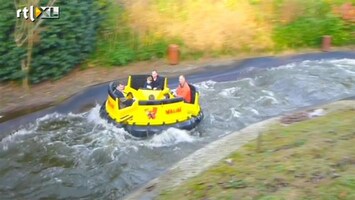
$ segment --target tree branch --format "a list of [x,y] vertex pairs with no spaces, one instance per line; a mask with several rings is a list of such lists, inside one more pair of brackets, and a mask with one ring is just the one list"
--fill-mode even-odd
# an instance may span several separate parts
[[[15,30],[15,41],[19,47],[23,45],[29,38],[29,35],[25,35],[27,36],[21,40],[23,41],[19,42],[23,36],[24,34],[21,30],[21,34],[17,37],[16,35],[17,35],[16,33],[18,29],[16,27]],[[33,32],[38,29],[38,28],[43,21],[43,20],[44,19],[40,18],[32,29],[32,33]],[[57,0],[52,0],[46,5],[49,6],[53,6],[54,4]],[[20,27],[22,28],[24,27],[23,23],[24,25],[24,20],[22,20],[20,19],[22,24],[21,25]],[[38,0],[34,2],[32,3],[38,5]],[[16,0],[15,0],[15,4],[16,4]],[[17,21],[19,21],[18,19]],[[26,29],[25,27],[24,29]]]

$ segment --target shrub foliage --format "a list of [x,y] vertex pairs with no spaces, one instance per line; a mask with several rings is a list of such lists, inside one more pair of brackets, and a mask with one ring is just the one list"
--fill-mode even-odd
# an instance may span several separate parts
[[[85,1],[75,0],[70,1],[62,0],[57,0],[54,6],[59,6],[61,11],[60,15],[60,19],[45,19],[38,29],[38,34],[33,49],[29,80],[33,83],[37,83],[44,80],[53,79],[57,79],[61,77],[76,66],[85,60],[95,48],[95,45],[98,27],[103,18],[103,12],[105,5],[101,1],[89,0]],[[14,1],[0,0],[0,10],[2,13],[0,17],[0,53],[1,57],[0,62],[0,81],[17,80],[23,76],[20,63],[22,59],[26,54],[26,46],[21,47],[17,47],[14,38],[14,30],[16,22],[15,9]],[[48,1],[40,1],[40,6],[47,5]],[[35,23],[28,20],[28,23]]]

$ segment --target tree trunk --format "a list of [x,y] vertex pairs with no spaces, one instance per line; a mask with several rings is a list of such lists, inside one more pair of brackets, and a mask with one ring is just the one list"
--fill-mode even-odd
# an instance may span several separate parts
[[[24,89],[28,92],[30,88],[30,74],[33,48],[34,44],[34,34],[36,30],[39,35],[39,31],[38,29],[43,20],[44,19],[40,18],[35,22],[31,22],[30,20],[26,21],[23,21],[25,20],[21,18],[17,20],[15,28],[15,40],[16,44],[18,47],[22,47],[27,44],[27,51],[26,58],[24,58],[21,62],[21,71],[23,72],[24,76],[22,80],[22,85]],[[15,5],[16,9],[18,9],[24,6],[38,6],[38,4],[39,0],[28,0],[26,4],[26,2],[21,2],[21,0],[14,0]],[[50,0],[47,5],[48,6],[53,6],[56,1],[57,0]]]
[[24,76],[22,80],[22,86],[23,88],[26,92],[29,91],[29,84],[27,72],[28,72],[26,64],[26,59],[22,59],[24,60],[21,60],[21,69],[25,75]]
[[23,86],[23,88],[27,91],[29,91],[30,87],[29,78],[29,74],[31,67],[32,58],[33,44],[34,40],[33,36],[34,36],[33,24],[30,22],[29,26],[28,24],[28,29],[27,52],[27,56],[24,63],[20,63],[25,66],[22,69],[24,73],[23,82],[22,80]]

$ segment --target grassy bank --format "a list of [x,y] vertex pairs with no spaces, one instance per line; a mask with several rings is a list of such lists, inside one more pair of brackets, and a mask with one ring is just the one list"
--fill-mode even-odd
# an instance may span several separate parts
[[223,161],[199,175],[187,181],[182,185],[172,190],[162,192],[158,199],[269,199],[278,200],[285,199],[355,199],[355,159],[354,152],[355,132],[354,128],[355,120],[355,109],[338,111],[325,116],[302,122],[292,124],[287,126],[281,125],[274,126],[264,133],[261,141],[261,148],[257,148],[256,141],[250,142],[241,149],[229,156]]
[[[348,13],[353,13],[355,0],[320,0],[316,1],[302,0],[229,0],[225,1],[203,0],[187,0],[183,1],[157,0],[150,1],[146,0],[129,1],[121,0],[106,0],[111,2],[106,21],[102,26],[102,30],[97,49],[90,62],[111,66],[124,65],[135,61],[159,59],[165,57],[168,45],[174,42],[180,46],[182,59],[196,59],[206,57],[217,57],[226,55],[237,56],[241,54],[258,54],[268,52],[277,52],[291,49],[320,47],[322,35],[331,35],[333,39],[333,44],[338,46],[355,44],[355,26]],[[346,2],[351,6],[347,9],[341,9]]]

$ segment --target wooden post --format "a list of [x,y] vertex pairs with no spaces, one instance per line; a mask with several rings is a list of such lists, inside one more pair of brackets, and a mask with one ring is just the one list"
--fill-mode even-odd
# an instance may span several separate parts
[[170,44],[172,45],[169,45],[168,50],[168,60],[170,65],[175,65],[179,63],[180,52],[179,51],[179,46],[174,44]]
[[327,35],[325,35],[324,37],[323,35],[322,46],[322,51],[326,52],[330,51],[331,45],[331,38],[332,40],[331,36]]

